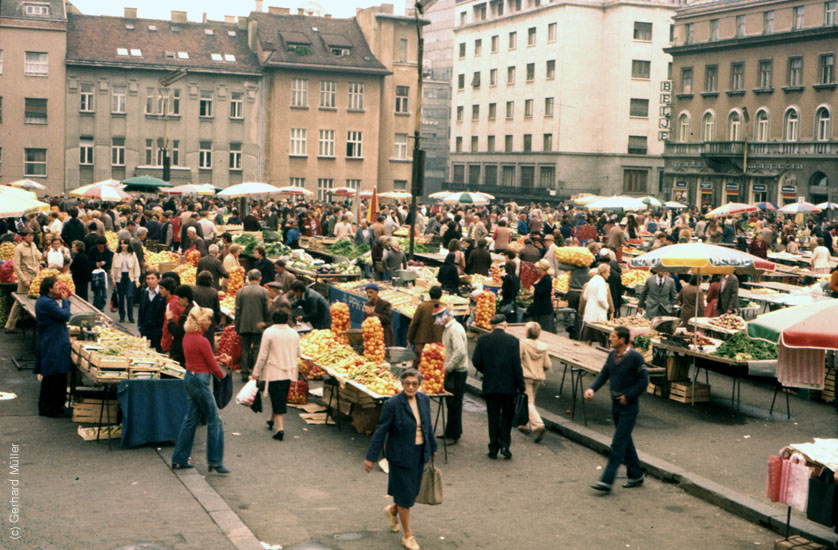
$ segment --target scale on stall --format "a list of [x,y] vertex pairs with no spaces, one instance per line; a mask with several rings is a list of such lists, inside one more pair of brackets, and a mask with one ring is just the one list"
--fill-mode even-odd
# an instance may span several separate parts
[[404,347],[389,347],[385,349],[387,356],[387,360],[391,366],[391,371],[394,376],[399,377],[407,369],[411,367],[416,357],[415,352],[411,349]]
[[417,275],[415,271],[409,270],[396,270],[392,278],[391,282],[393,286],[405,287],[410,286],[415,286],[415,282],[417,279]]
[[78,339],[86,341],[97,340],[97,333],[92,330],[97,324],[99,317],[98,313],[80,313],[71,316],[68,322],[68,326],[71,334],[77,335]]
[[667,316],[658,316],[650,320],[650,328],[659,334],[662,342],[675,346],[688,347],[691,338],[685,334],[676,336],[675,331],[680,325],[681,320],[677,317]]

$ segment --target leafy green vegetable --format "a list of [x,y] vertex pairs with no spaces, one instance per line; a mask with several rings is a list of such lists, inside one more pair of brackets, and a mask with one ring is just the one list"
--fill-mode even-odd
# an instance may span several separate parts
[[291,253],[291,249],[280,242],[265,243],[266,256],[271,257],[285,256]]
[[636,349],[645,350],[649,349],[651,343],[648,337],[641,335],[639,335],[634,338],[633,347]]
[[253,251],[258,244],[258,240],[252,235],[244,233],[237,236],[233,237],[233,242],[243,247],[242,253],[248,255],[252,254]]
[[327,247],[326,251],[335,256],[345,257],[349,259],[353,259],[364,254],[370,250],[369,246],[365,244],[362,244],[356,247],[351,241],[342,239]]
[[749,338],[743,331],[732,336],[720,346],[713,354],[719,356],[731,359],[741,360],[749,358],[753,360],[769,360],[776,359],[778,355],[777,345]]
[[[424,254],[431,254],[439,252],[439,247],[431,246],[419,243],[414,241],[414,252]],[[397,241],[401,249],[406,252],[409,250],[409,238],[398,238]]]

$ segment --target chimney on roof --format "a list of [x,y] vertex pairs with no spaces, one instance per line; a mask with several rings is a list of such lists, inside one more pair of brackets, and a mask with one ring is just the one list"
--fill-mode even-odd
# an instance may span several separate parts
[[332,18],[332,14],[326,14],[323,16],[327,19],[331,19]]
[[297,15],[305,15],[305,9],[303,8],[298,8],[297,11]]
[[124,10],[124,18],[132,19],[136,19],[137,17],[137,8],[125,7]]
[[236,24],[236,16],[228,15],[224,15],[224,20],[225,24]]
[[255,4],[254,11],[257,12],[263,12],[263,0],[255,0]]
[[381,4],[380,9],[381,7],[380,13],[385,14],[394,14],[394,5],[392,4]]
[[207,14],[205,11],[202,15],[202,23],[207,23]]
[[183,11],[179,11],[171,10],[171,21],[175,23],[187,23],[187,12]]
[[248,34],[248,46],[251,51],[256,52],[257,48],[257,39],[258,23],[256,19],[246,19],[247,28]]

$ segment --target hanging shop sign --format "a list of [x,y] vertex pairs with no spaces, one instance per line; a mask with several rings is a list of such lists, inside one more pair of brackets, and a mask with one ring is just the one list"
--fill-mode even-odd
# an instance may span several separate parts
[[754,184],[753,187],[753,191],[756,192],[766,192],[768,187],[764,184]]

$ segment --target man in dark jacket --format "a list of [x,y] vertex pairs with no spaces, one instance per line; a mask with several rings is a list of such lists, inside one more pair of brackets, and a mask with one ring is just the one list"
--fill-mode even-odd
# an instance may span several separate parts
[[417,368],[420,361],[421,353],[425,344],[432,343],[442,343],[443,326],[435,324],[433,314],[434,310],[439,303],[442,295],[442,287],[435,285],[430,288],[428,294],[429,299],[422,302],[417,307],[412,318],[408,329],[407,338],[408,343],[412,345],[416,356],[412,367]]
[[718,303],[718,310],[719,314],[737,314],[739,310],[739,282],[736,274],[728,274],[721,279]]
[[601,372],[584,394],[584,398],[588,400],[593,398],[595,392],[610,379],[610,390],[615,431],[612,441],[607,465],[599,481],[592,485],[594,489],[607,493],[611,491],[619,466],[625,461],[628,479],[623,488],[639,487],[644,482],[643,473],[631,435],[639,410],[638,398],[645,392],[649,380],[643,356],[629,346],[630,332],[628,327],[616,327],[609,337],[612,349]]
[[467,257],[466,264],[465,273],[470,274],[478,274],[484,276],[488,276],[492,260],[490,252],[486,249],[486,241],[482,239],[477,242],[477,247],[472,249]]
[[84,225],[78,218],[79,211],[77,207],[72,207],[69,211],[70,219],[64,223],[61,233],[62,240],[68,245],[75,241],[83,241],[85,237],[85,230]]
[[274,281],[276,273],[275,267],[273,262],[266,258],[266,252],[264,246],[257,246],[254,250],[254,255],[256,259],[254,265],[254,269],[258,269],[261,273],[261,282],[263,285]]
[[385,347],[390,347],[394,346],[394,333],[392,323],[392,307],[390,302],[379,297],[380,287],[375,283],[370,283],[365,286],[365,291],[368,297],[368,301],[363,308],[365,319],[369,317],[378,317],[382,326],[384,337],[384,343]]
[[296,301],[292,302],[292,309],[298,307],[302,307],[304,313],[295,320],[298,322],[308,322],[316,329],[329,329],[331,326],[331,318],[329,304],[327,300],[317,292],[310,288],[306,288],[305,284],[298,280],[292,286],[292,295],[296,297]]
[[151,346],[159,352],[162,352],[160,345],[163,324],[165,319],[166,299],[161,295],[159,287],[159,275],[157,271],[152,270],[146,273],[145,279],[147,287],[145,291],[140,291],[139,306],[139,311],[137,320],[137,324],[140,334],[149,339]]
[[210,343],[213,350],[215,350],[215,345],[214,334],[217,326],[221,319],[220,303],[217,289],[212,287],[213,277],[209,271],[200,271],[199,269],[196,279],[197,284],[191,287],[193,292],[194,301],[199,307],[212,309],[213,313],[212,321],[204,335]]
[[492,332],[479,336],[472,357],[472,362],[476,370],[483,375],[482,389],[487,408],[489,436],[489,459],[496,459],[499,451],[507,459],[511,459],[512,455],[510,451],[511,431],[514,413],[515,392],[524,392],[524,383],[520,355],[519,340],[513,336],[505,333],[506,317],[499,314],[491,318]]
[[236,294],[235,305],[235,328],[242,341],[241,372],[242,381],[247,381],[257,358],[261,340],[262,333],[268,322],[269,302],[268,293],[261,285],[259,270],[253,269],[247,273],[247,284]]
[[[193,212],[190,216],[189,220],[180,225],[180,238],[181,248],[184,252],[193,245],[192,241],[197,237],[203,238],[203,232],[199,222],[199,218],[197,212]],[[195,235],[189,236],[187,231],[192,227],[195,231]]]
[[219,251],[217,244],[211,244],[208,248],[208,254],[200,259],[197,265],[197,272],[200,273],[207,270],[212,276],[212,287],[217,290],[221,289],[219,280],[222,278],[229,278],[228,272],[224,269],[221,261],[218,257]]

